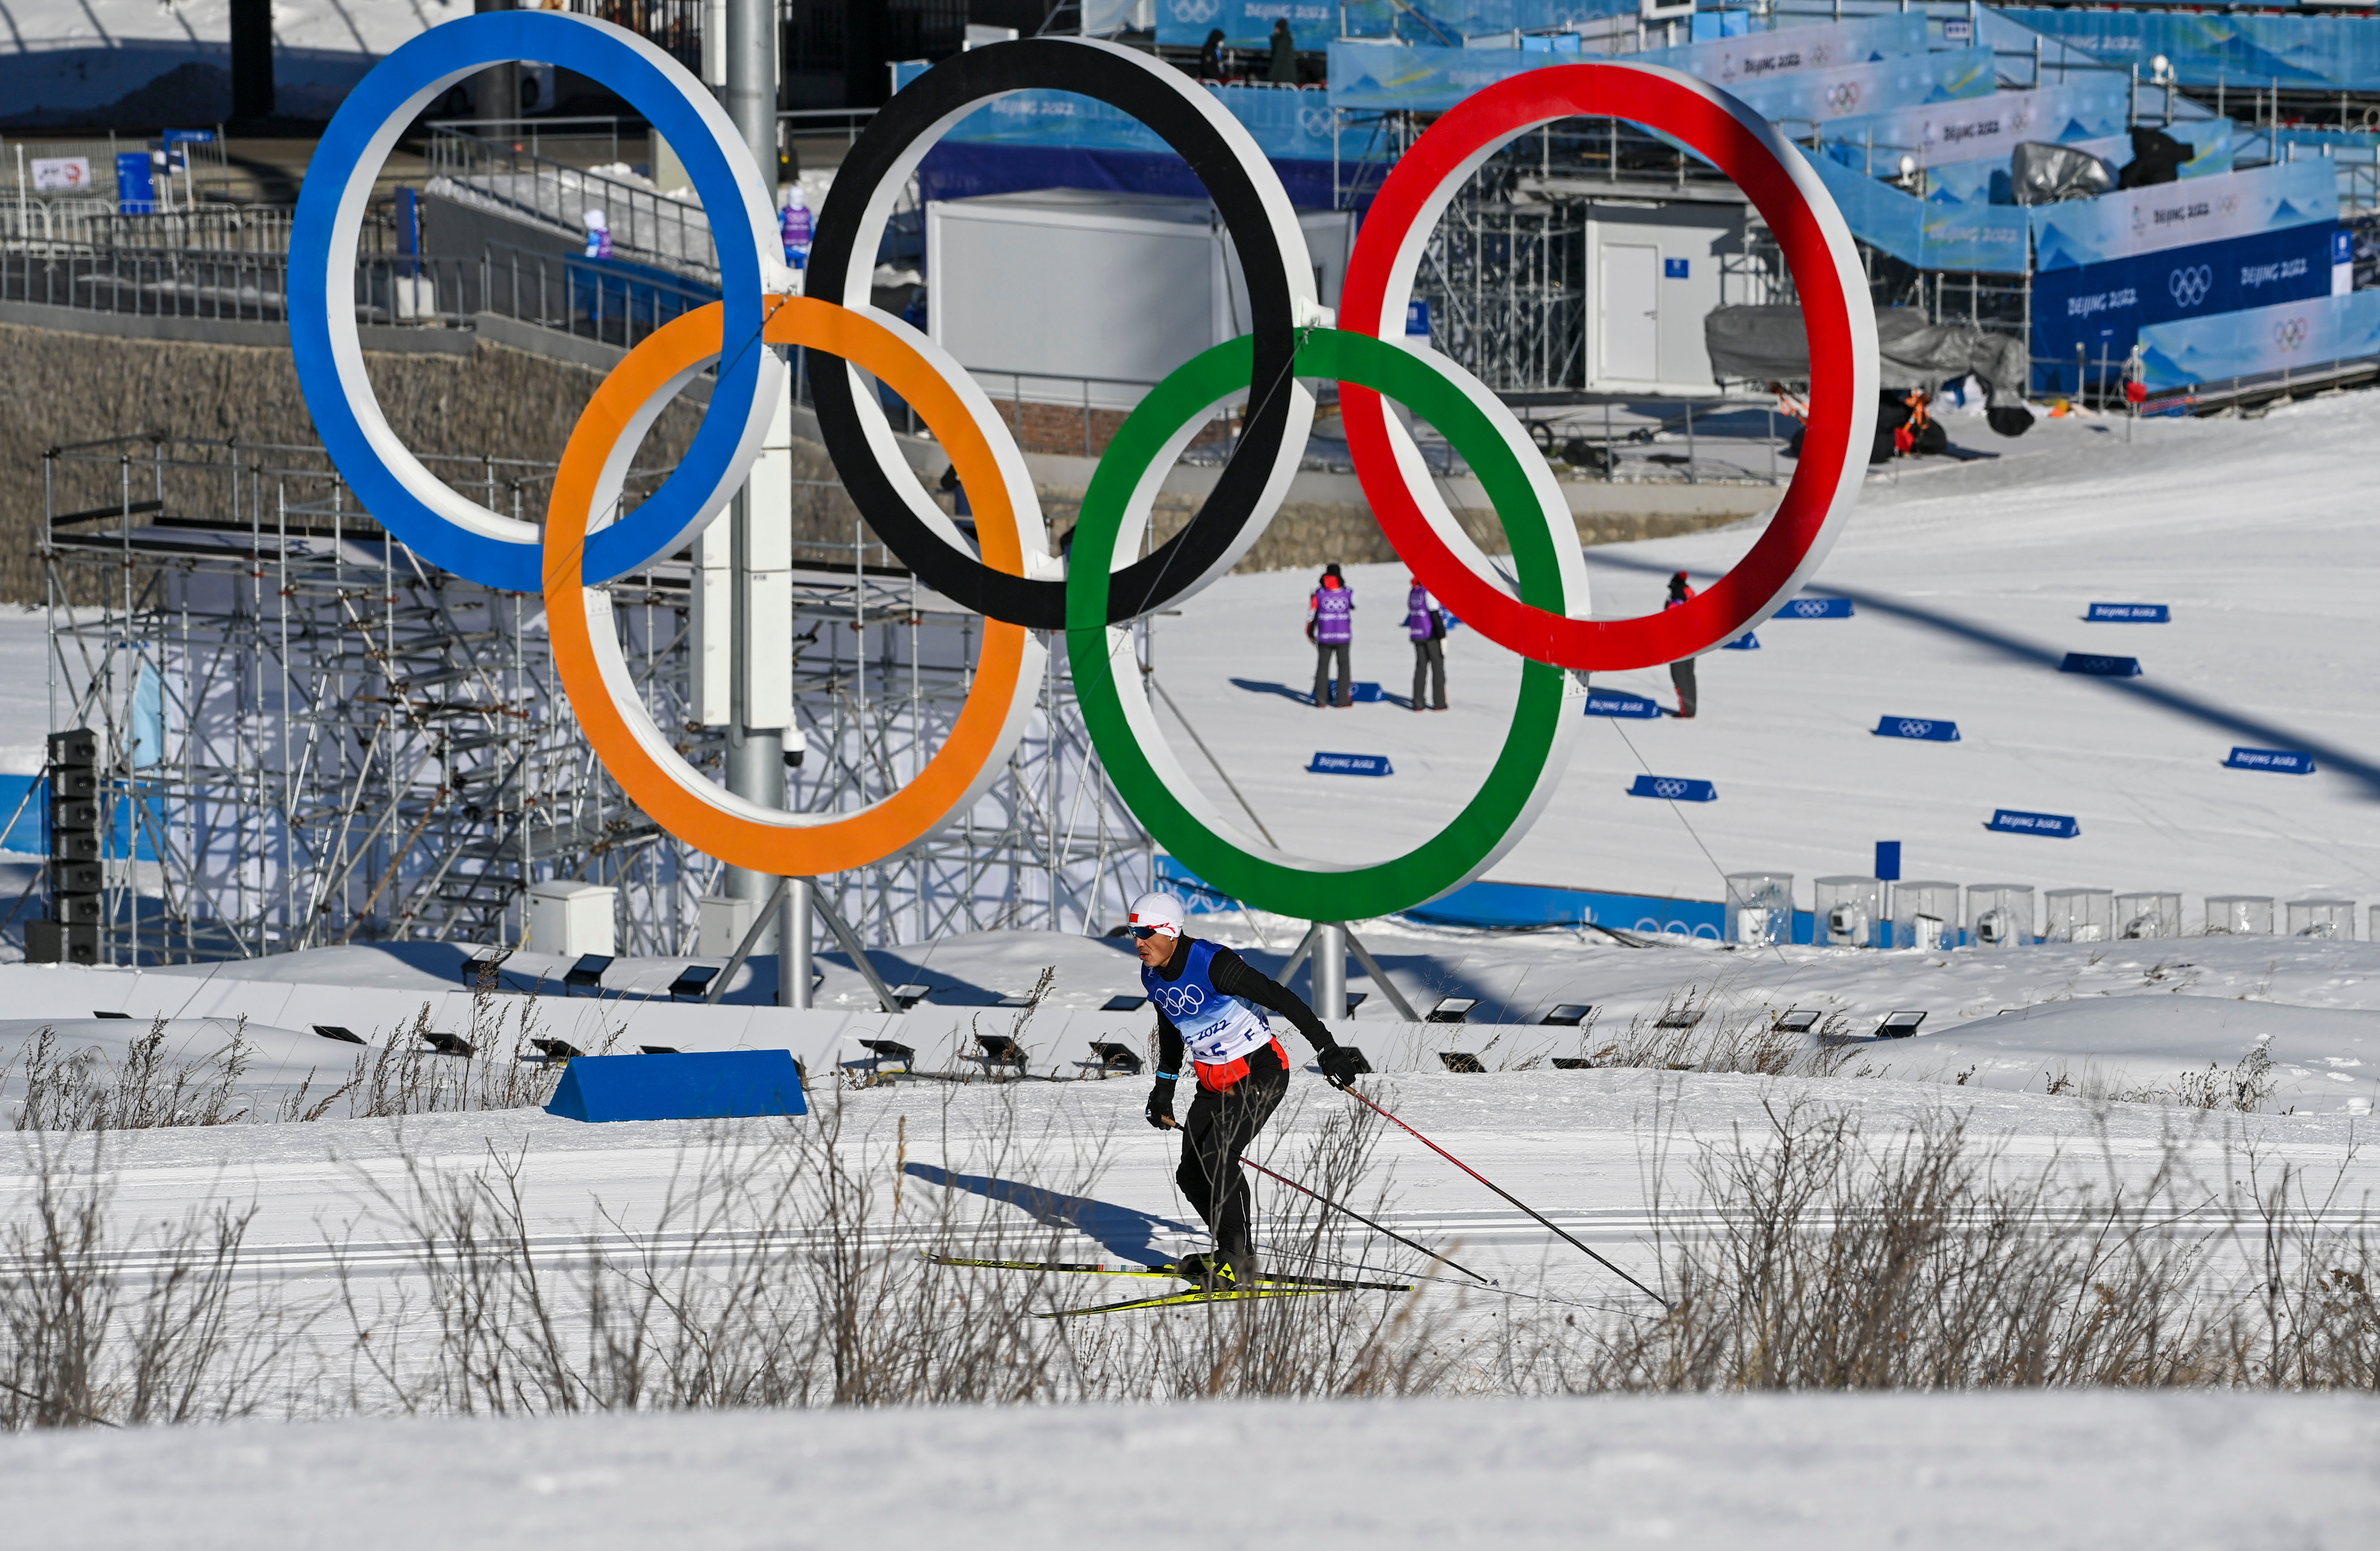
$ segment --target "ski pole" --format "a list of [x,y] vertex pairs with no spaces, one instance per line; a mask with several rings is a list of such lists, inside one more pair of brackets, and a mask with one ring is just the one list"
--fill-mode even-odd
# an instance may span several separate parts
[[1244,1157],[1240,1161],[1246,1167],[1313,1198],[1328,1207],[1349,1217],[1375,1231],[1491,1287],[1497,1285],[1494,1281],[1440,1254],[1404,1237],[1321,1194]]
[[1667,1309],[1675,1305],[1545,1217],[1489,1180],[1350,1084],[1342,1090],[1402,1129],[1508,1202],[1541,1224]]

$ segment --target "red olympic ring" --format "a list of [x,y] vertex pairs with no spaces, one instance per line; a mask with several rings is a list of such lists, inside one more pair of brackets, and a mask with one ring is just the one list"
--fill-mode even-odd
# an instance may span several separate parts
[[1677,138],[1730,176],[1767,222],[1786,257],[1810,334],[1811,388],[1803,454],[1784,496],[1761,537],[1733,569],[1683,605],[1636,618],[1600,621],[1565,617],[1524,604],[1460,558],[1420,503],[1399,463],[1411,443],[1373,390],[1342,383],[1342,411],[1354,469],[1385,534],[1419,580],[1467,624],[1518,654],[1577,670],[1618,670],[1658,665],[1702,653],[1759,624],[1792,597],[1823,558],[1864,479],[1877,404],[1877,342],[1863,270],[1849,229],[1816,175],[1766,120],[1722,90],[1667,68],[1624,64],[1582,64],[1534,69],[1477,91],[1443,115],[1396,164],[1375,200],[1349,261],[1338,326],[1383,337],[1384,317],[1401,319],[1424,248],[1440,213],[1474,171],[1512,139],[1551,121],[1586,115],[1623,118]]

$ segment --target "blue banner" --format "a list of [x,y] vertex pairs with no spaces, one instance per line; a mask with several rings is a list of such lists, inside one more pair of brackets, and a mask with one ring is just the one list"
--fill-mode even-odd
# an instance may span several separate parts
[[1318,51],[1342,35],[1459,47],[1464,38],[1512,32],[1547,32],[1638,11],[1635,0],[1348,0],[1343,6],[1336,0],[1156,0],[1156,42],[1164,45],[1202,46],[1212,30],[1223,31],[1225,47],[1258,49],[1269,42],[1276,19],[1286,18],[1299,50]]
[[[2023,141],[2070,142],[2117,134],[2127,126],[2130,85],[2124,77],[2096,74],[2082,79],[2033,91],[1998,91],[1947,103],[1927,104],[1840,117],[1828,125],[1825,137],[1837,158],[1877,176],[1892,176],[1901,153],[1913,154],[1925,168],[1964,162],[1989,162],[2005,173],[2010,152]],[[1869,146],[1874,148],[1873,166],[1866,164]]]
[[2337,227],[2316,224],[2075,268],[2042,269],[2034,276],[2033,291],[2033,344],[2034,392],[2078,393],[2082,385],[2078,371],[2095,380],[2104,361],[2111,373],[2127,359],[2144,327],[2324,297],[2331,290],[2330,240]]
[[1715,784],[1709,781],[1639,774],[1626,794],[1672,801],[1705,802],[1716,801]]
[[1884,716],[1872,735],[1926,741],[1955,742],[1961,740],[1955,721]]
[[2315,773],[2315,763],[2312,756],[2301,752],[2260,749],[2235,745],[2226,762],[2228,768],[2266,770],[2279,773],[2304,774]]
[[[1763,115],[1790,125],[1821,123],[1900,106],[1982,96],[1995,91],[1997,79],[1992,51],[1981,48],[1918,55],[1735,82],[1728,88]],[[1426,48],[1364,42],[1333,42],[1330,48],[1330,99],[1333,106],[1369,111],[1444,111],[1473,92],[1532,68],[1568,62],[1565,56],[1514,49]],[[1653,63],[1654,55],[1626,56]]]
[[2029,208],[2038,271],[2044,273],[2175,248],[2195,247],[2313,224],[2335,225],[2339,211],[2336,170],[2326,160],[2277,164]]
[[[1064,91],[1035,90],[1008,93],[963,119],[943,135],[944,141],[1173,154],[1164,142],[1132,115],[1098,100]],[[1250,133],[1269,159],[1330,161],[1333,153],[1333,118],[1324,93],[1258,86],[1209,87],[1208,91]],[[913,63],[896,67],[896,89],[923,74],[925,66]]]
[[2343,295],[2313,295],[2302,300],[2245,309],[2223,315],[2154,325],[2140,332],[2146,384],[2153,390],[2277,373],[2334,362],[2380,357],[2380,290],[2368,289]]
[[1308,773],[1329,773],[1367,776],[1387,776],[1394,774],[1389,757],[1382,756],[1317,752],[1307,769]]
[[1925,55],[1928,48],[1926,18],[1922,10],[1852,20],[1749,32],[1626,55],[1627,62],[1655,65],[1676,69],[1738,93],[1779,77]]
[[1853,603],[1850,598],[1804,596],[1791,600],[1777,612],[1776,619],[1853,618]]
[[2160,604],[2094,602],[2089,605],[2086,620],[2096,622],[2149,623],[2169,623],[2169,605]]
[[2366,18],[2188,13],[2162,8],[2100,10],[2025,7],[2001,10],[1998,15],[2051,39],[2063,40],[2119,67],[2137,66],[2145,81],[2158,55],[2167,57],[2183,86],[2212,90],[2220,84],[2245,93],[2271,86],[2368,91],[2380,91],[2380,28]]
[[2058,838],[2075,838],[2079,836],[2079,824],[2073,817],[2033,813],[2017,810],[1998,809],[1985,828],[2005,832],[2037,834]]

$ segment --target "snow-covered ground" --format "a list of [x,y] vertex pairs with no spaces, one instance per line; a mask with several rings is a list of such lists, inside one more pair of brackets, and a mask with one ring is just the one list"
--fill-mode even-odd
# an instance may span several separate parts
[[48,1436],[0,1449],[0,1487],[23,1543],[53,1547],[240,1547],[336,1541],[354,1548],[479,1547],[961,1547],[997,1551],[1182,1541],[1308,1547],[1684,1545],[1830,1551],[1903,1546],[2061,1551],[2344,1551],[2365,1541],[2379,1503],[2380,1402],[2347,1398],[2040,1394],[1894,1396],[1111,1407],[408,1421]]
[[[1701,714],[1694,721],[1582,719],[1563,783],[1532,832],[1489,878],[1708,900],[1723,899],[1723,871],[1792,872],[1805,909],[1813,877],[1869,872],[1875,841],[1902,841],[1904,878],[2180,891],[2193,932],[2206,894],[2380,898],[2380,688],[2360,651],[2380,567],[2380,537],[2365,471],[2380,400],[2359,394],[2307,403],[2259,420],[2046,421],[2015,443],[1956,418],[1957,439],[2006,454],[1996,461],[1913,464],[1875,477],[1809,593],[1853,598],[1854,618],[1770,622],[1756,651],[1714,651],[1699,660]],[[1229,577],[1161,623],[1157,673],[1274,834],[1308,854],[1374,860],[1406,850],[1458,812],[1500,746],[1517,679],[1517,659],[1464,630],[1447,642],[1453,710],[1419,716],[1390,701],[1326,711],[1304,704],[1314,659],[1301,634],[1310,574]],[[1748,548],[1756,528],[1744,527],[1586,551],[1598,617],[1656,612],[1673,569],[1707,581]],[[1411,678],[1402,566],[1351,567],[1359,603],[1354,673],[1402,698]],[[1714,781],[1716,803],[1675,806],[1623,794],[1644,771]],[[2320,772],[2294,777],[2224,768],[2235,745],[2311,752]],[[1998,807],[2074,816],[2080,838],[2050,839],[1986,830]],[[1364,780],[1305,773],[1317,749],[1390,755],[1395,775]],[[2069,650],[2138,656],[2143,675],[2118,681],[2058,673]],[[1872,735],[1883,717],[1955,720],[1961,741],[1947,745]],[[2091,601],[2169,603],[2166,625],[2084,623]],[[1663,669],[1598,679],[1675,705]],[[1237,808],[1185,740],[1184,762],[1227,813]]]

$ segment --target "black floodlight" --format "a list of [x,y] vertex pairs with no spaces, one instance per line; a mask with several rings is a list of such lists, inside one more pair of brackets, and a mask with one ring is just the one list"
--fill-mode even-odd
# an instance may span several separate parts
[[437,1054],[468,1060],[475,1054],[474,1046],[455,1034],[440,1032],[426,1032],[421,1036]]
[[1017,1010],[1031,1008],[1038,1004],[1030,995],[1016,994],[1001,997],[995,1005],[1001,1008]]
[[901,1063],[905,1071],[914,1071],[915,1049],[908,1045],[887,1039],[860,1039],[859,1046],[870,1053],[869,1068],[871,1072],[879,1071],[885,1060],[895,1060]]
[[900,1010],[905,1012],[928,999],[931,993],[932,988],[927,985],[909,983],[892,988],[892,996]]
[[489,946],[479,950],[460,966],[460,976],[463,984],[469,987],[484,976],[492,976],[511,954],[511,949]]
[[1475,1054],[1460,1051],[1440,1051],[1440,1059],[1446,1070],[1451,1072],[1472,1074],[1482,1074],[1486,1070]]
[[1876,1036],[1881,1038],[1906,1038],[1913,1036],[1928,1014],[1925,1011],[1901,1010],[1888,1012],[1876,1028]]
[[561,1061],[582,1056],[586,1053],[565,1041],[553,1038],[533,1038],[528,1043],[549,1061]]
[[1369,997],[1367,992],[1353,992],[1346,995],[1346,1016],[1352,1017],[1357,1008]]
[[320,1036],[331,1040],[360,1046],[366,1044],[365,1040],[346,1027],[337,1025],[313,1024],[311,1029]]
[[92,1016],[97,1019],[113,1020],[128,1020],[131,1019],[131,1014],[126,1012],[94,1010]]
[[1099,1011],[1109,1012],[1136,1012],[1146,1006],[1148,999],[1145,996],[1128,995],[1116,995],[1108,999]]
[[1775,1024],[1776,1032],[1795,1035],[1808,1034],[1818,1025],[1824,1015],[1822,1011],[1793,1009],[1786,1012],[1778,1018]]
[[649,1045],[639,1045],[639,1053],[650,1055],[661,1055],[683,1053],[678,1048]]
[[1466,1022],[1469,1014],[1478,1004],[1478,999],[1453,997],[1440,1000],[1427,1016],[1426,1022],[1439,1024],[1462,1024]]
[[1120,1072],[1128,1076],[1136,1076],[1142,1072],[1144,1064],[1142,1056],[1126,1045],[1105,1041],[1092,1041],[1089,1048],[1099,1060],[1102,1072]]
[[1703,1017],[1703,1011],[1698,1009],[1667,1011],[1658,1021],[1655,1027],[1664,1029],[1689,1029],[1696,1026]]
[[565,976],[565,996],[574,988],[582,987],[590,988],[599,995],[602,988],[602,975],[613,961],[613,956],[589,953],[579,958]]
[[719,975],[722,966],[698,963],[686,965],[669,986],[666,993],[673,1000],[684,997],[699,998],[706,994],[710,985]]
[[1026,1064],[1026,1051],[1010,1036],[978,1034],[975,1037],[980,1048],[982,1059],[990,1064],[1013,1065],[1022,1070]]
[[1595,1064],[1592,1059],[1585,1057],[1553,1057],[1552,1061],[1553,1066],[1560,1070],[1579,1070],[1591,1069]]
[[1580,1004],[1566,1003],[1557,1005],[1540,1020],[1542,1025],[1582,1026],[1596,1009],[1592,1004]]

